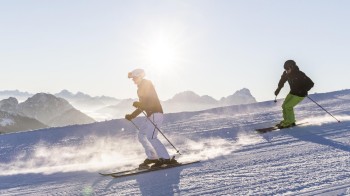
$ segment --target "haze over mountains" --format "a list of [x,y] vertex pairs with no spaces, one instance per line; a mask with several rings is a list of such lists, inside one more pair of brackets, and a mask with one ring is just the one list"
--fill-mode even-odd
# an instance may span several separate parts
[[[9,93],[11,91],[0,91],[0,97],[7,96],[17,96],[22,99],[26,96],[30,96],[24,102],[20,102],[16,97],[10,97],[0,101],[0,133],[30,130],[34,130],[49,127],[57,127],[80,124],[87,124],[99,121],[114,119],[123,118],[125,114],[130,113],[135,109],[131,104],[138,99],[117,99],[103,96],[99,97],[92,97],[83,93],[74,94],[66,90],[54,95],[43,93],[31,94],[13,90],[13,94]],[[248,89],[242,89],[229,96],[218,100],[206,95],[200,96],[191,91],[187,91],[177,94],[171,99],[162,102],[165,113],[174,113],[186,111],[197,111],[234,105],[238,105],[256,103],[256,101]],[[343,90],[334,92],[322,94],[317,94],[318,98],[326,95],[329,97],[343,95],[349,96],[349,90]]]
[[[4,112],[4,116],[8,116],[4,121],[5,126],[0,127],[0,132],[9,132],[22,130],[35,129],[47,127],[64,126],[78,124],[83,124],[112,119],[122,118],[136,109],[131,104],[138,99],[118,99],[111,97],[103,96],[95,97],[79,92],[75,94],[65,90],[55,94],[39,93],[33,94],[16,90],[14,91],[0,91],[0,111]],[[187,91],[177,94],[172,98],[162,102],[165,113],[172,113],[186,111],[196,111],[231,105],[249,104],[257,102],[251,94],[249,90],[244,88],[227,97],[217,100],[207,95],[200,96],[191,91]],[[25,121],[19,119],[27,118]]]
[[67,101],[63,99],[50,94],[38,93],[33,96],[28,98],[25,102],[19,103],[17,99],[13,97],[0,101],[0,109],[3,113],[3,117],[1,118],[1,122],[12,122],[5,125],[7,126],[0,126],[0,132],[10,132],[15,131],[35,129],[47,127],[64,126],[78,124],[85,124],[95,122],[95,120],[83,113],[76,109]]

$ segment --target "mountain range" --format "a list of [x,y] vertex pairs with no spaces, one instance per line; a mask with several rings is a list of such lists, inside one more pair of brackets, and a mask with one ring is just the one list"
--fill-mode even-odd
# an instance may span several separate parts
[[69,102],[64,99],[55,96],[50,94],[42,93],[38,93],[33,96],[28,98],[25,102],[19,103],[17,99],[13,97],[0,101],[0,111],[4,112],[3,115],[7,117],[1,117],[2,122],[6,118],[6,122],[12,122],[3,124],[5,126],[0,126],[0,132],[18,131],[23,130],[36,129],[46,127],[51,127],[64,126],[78,124],[85,124],[95,122],[94,119],[81,112],[73,107]]
[[170,113],[186,111],[196,111],[225,106],[234,105],[248,104],[257,102],[255,98],[251,94],[249,89],[244,88],[237,91],[233,94],[227,97],[224,97],[219,100],[217,100],[207,95],[200,96],[195,93],[191,91],[186,91],[175,95],[173,98],[163,102],[163,107],[166,112]]
[[[64,126],[78,124],[84,124],[99,121],[122,118],[127,114],[132,112],[136,109],[131,104],[138,99],[118,99],[105,96],[95,97],[79,92],[75,94],[67,90],[54,94],[42,93],[32,94],[16,90],[14,91],[0,91],[0,97],[10,96],[0,102],[0,111],[23,118],[29,118],[22,122],[14,117],[8,118],[15,122],[4,126],[0,127],[0,132],[16,131],[24,129],[13,128],[13,126],[22,127],[26,127],[24,124],[29,124],[26,129],[34,129],[49,126],[47,127]],[[161,101],[165,113],[173,113],[185,111],[196,111],[231,105],[247,104],[257,102],[251,94],[249,90],[244,88],[227,97],[217,100],[207,95],[201,96],[191,91],[187,91],[177,94],[172,98],[165,101]],[[21,103],[17,98],[22,99],[27,98]],[[28,123],[30,119],[34,122]],[[36,122],[42,123],[39,126]]]
[[70,102],[73,106],[82,110],[84,110],[89,109],[87,110],[95,109],[99,109],[107,105],[113,105],[118,104],[122,100],[111,97],[105,96],[99,96],[93,97],[87,94],[80,92],[78,92],[75,94],[67,90],[62,90],[61,92],[54,94],[57,98],[58,97],[62,98]]

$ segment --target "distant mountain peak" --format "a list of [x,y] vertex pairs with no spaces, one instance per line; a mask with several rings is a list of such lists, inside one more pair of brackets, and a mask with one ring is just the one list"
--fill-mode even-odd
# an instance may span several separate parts
[[230,96],[238,96],[245,97],[254,98],[255,101],[255,99],[252,95],[249,89],[245,88],[242,89],[237,91],[232,95]]
[[26,96],[30,96],[31,94],[32,93],[24,92],[20,91],[16,89],[17,90],[8,90],[0,91],[0,94],[7,95],[17,95]]
[[235,94],[250,94],[251,96],[250,90],[246,88],[242,88],[242,89],[235,92]]
[[196,100],[200,99],[200,96],[192,91],[185,91],[180,93],[179,93],[175,95],[172,99],[172,100],[177,101],[183,101]]
[[[24,102],[29,103],[46,103],[51,104],[55,103],[55,105],[59,104],[64,105],[70,105],[66,100],[55,96],[51,94],[45,93],[38,93],[33,96],[29,98]],[[69,106],[71,107],[73,106]]]
[[58,96],[56,95],[58,95],[66,97],[71,97],[75,95],[71,92],[65,89],[60,92],[54,95]]
[[253,97],[249,89],[245,88],[241,88],[243,89],[238,90],[233,94],[227,97],[224,97],[220,99],[220,102],[224,105],[231,105],[246,104],[253,103],[257,102],[255,98],[256,97]]
[[80,99],[85,98],[83,99],[87,98],[91,98],[91,96],[83,93],[82,92],[78,92],[75,94],[65,89],[66,90],[63,90],[60,92],[56,94],[55,95],[55,96],[60,97],[67,99],[72,99],[76,98]]
[[7,99],[5,99],[0,101],[0,110],[5,111],[11,112],[14,113],[16,112],[18,104],[18,100],[16,98],[12,97],[11,97]]
[[29,98],[24,102],[19,104],[18,109],[19,113],[25,116],[36,119],[50,126],[62,126],[75,124],[80,123],[90,123],[95,121],[86,115],[77,110],[66,100],[62,98],[54,96],[54,95],[46,93],[38,93],[33,96]]
[[4,103],[7,103],[13,105],[18,105],[18,100],[17,99],[13,97],[8,97],[10,98],[6,99],[0,101],[0,105]]
[[33,95],[33,94],[27,92],[23,92],[18,90],[3,90],[5,91],[0,91],[0,100],[3,99],[9,98],[10,97],[14,97],[21,102],[22,101],[26,100],[29,97]]

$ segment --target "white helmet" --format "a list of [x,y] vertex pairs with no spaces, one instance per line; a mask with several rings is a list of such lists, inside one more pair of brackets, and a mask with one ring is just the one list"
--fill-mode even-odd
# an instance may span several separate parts
[[145,73],[143,69],[137,69],[133,70],[134,71],[128,73],[128,78],[132,78],[139,77],[143,78],[145,77]]

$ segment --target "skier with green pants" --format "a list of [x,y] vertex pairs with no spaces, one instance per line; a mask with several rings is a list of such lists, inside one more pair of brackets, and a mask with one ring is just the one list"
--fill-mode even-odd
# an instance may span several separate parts
[[290,88],[290,92],[286,97],[282,105],[283,113],[283,119],[279,124],[275,125],[280,128],[285,128],[295,126],[295,121],[296,123],[294,112],[294,107],[304,99],[308,94],[308,92],[314,85],[313,81],[304,73],[300,71],[298,66],[297,66],[295,61],[291,60],[287,60],[284,64],[284,71],[278,84],[278,88],[276,89],[275,94],[277,96],[282,88],[283,88],[284,84],[288,81]]

